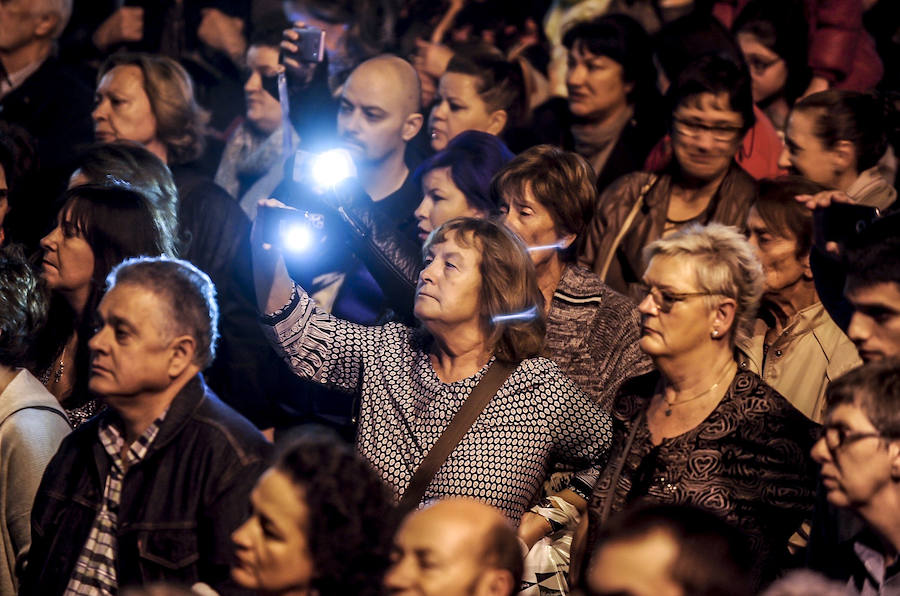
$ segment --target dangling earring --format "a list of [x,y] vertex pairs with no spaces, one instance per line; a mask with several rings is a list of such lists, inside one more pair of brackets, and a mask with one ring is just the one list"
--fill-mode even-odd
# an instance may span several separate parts
[[712,331],[712,337],[718,337],[719,332],[717,329]]

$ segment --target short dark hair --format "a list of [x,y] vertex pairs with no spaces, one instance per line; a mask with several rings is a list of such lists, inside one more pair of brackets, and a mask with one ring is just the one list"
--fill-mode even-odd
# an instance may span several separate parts
[[[489,220],[470,218],[456,218],[445,223],[430,234],[423,247],[423,257],[427,257],[432,246],[442,243],[451,238],[462,247],[476,249],[481,256],[480,270],[481,278],[480,297],[482,327],[487,337],[487,344],[499,360],[514,362],[537,356],[542,348],[546,327],[543,296],[539,289],[533,264],[519,238],[504,226]],[[521,316],[498,319],[498,316],[521,314]]]
[[707,93],[717,96],[723,93],[727,95],[730,109],[740,114],[742,118],[742,132],[749,130],[755,123],[750,75],[744,63],[717,55],[711,54],[701,57],[687,66],[679,75],[666,96],[669,104],[670,127],[676,109],[703,94]]
[[381,594],[381,579],[387,566],[393,528],[392,501],[390,492],[380,478],[362,458],[349,446],[321,431],[307,431],[280,456],[274,468],[289,477],[311,513],[307,521],[306,531],[315,570],[312,586],[323,596],[350,594],[373,596]]
[[11,368],[33,366],[34,337],[46,322],[49,299],[49,295],[45,286],[31,268],[24,256],[22,249],[17,244],[0,249],[0,365]]
[[813,112],[814,123],[813,130],[814,134],[826,148],[832,149],[839,141],[849,141],[855,149],[857,170],[861,172],[875,166],[887,149],[888,139],[886,131],[888,106],[886,102],[872,94],[836,89],[831,89],[804,97],[794,105],[793,111]]
[[549,211],[558,234],[576,234],[577,240],[569,249],[562,253],[563,260],[573,261],[581,251],[585,238],[584,232],[594,215],[598,199],[595,174],[589,163],[579,155],[551,145],[538,145],[521,153],[496,174],[491,185],[491,193],[495,202],[501,204],[510,196],[523,194],[528,188],[536,200]]
[[651,40],[641,24],[625,14],[611,14],[589,21],[578,23],[567,31],[563,37],[563,44],[569,51],[578,46],[596,56],[606,56],[622,66],[624,82],[634,85],[627,95],[629,104],[642,103],[658,99],[657,74],[653,59]]
[[168,229],[166,233],[174,239],[178,239],[178,192],[170,170],[160,158],[144,147],[136,143],[128,141],[117,141],[110,143],[101,143],[90,145],[80,152],[75,161],[75,170],[81,173],[92,184],[103,186],[120,187],[124,184],[128,187],[144,195],[159,211],[161,223]]
[[858,236],[847,242],[846,253],[847,287],[867,287],[882,283],[894,283],[900,285],[900,238],[897,234],[897,227],[900,222],[900,214],[890,214],[875,221]]
[[489,215],[498,213],[498,204],[492,196],[490,190],[492,177],[515,156],[500,138],[485,132],[470,130],[461,133],[452,139],[446,147],[423,162],[415,171],[414,178],[421,183],[422,178],[432,170],[449,167],[451,180],[465,196],[470,207],[477,209]]
[[[670,571],[671,578],[682,586],[685,593],[694,596],[736,596],[750,593],[750,579],[753,557],[746,539],[738,530],[711,512],[690,505],[662,504],[644,504],[629,509],[613,517],[602,529],[594,552],[594,556],[607,544],[641,539],[657,532],[662,532],[670,537],[679,551]],[[591,567],[586,565],[585,574]]]
[[115,285],[134,284],[149,290],[167,302],[174,333],[188,333],[194,338],[197,346],[193,361],[203,370],[214,360],[218,333],[219,309],[216,300],[216,289],[208,275],[187,261],[165,257],[139,257],[126,260],[114,268],[107,277],[107,288],[112,289]]
[[759,192],[754,206],[767,227],[774,235],[784,238],[795,238],[797,245],[797,255],[803,257],[809,254],[813,241],[813,219],[812,212],[794,198],[801,194],[815,194],[826,189],[820,185],[800,176],[783,176],[776,179],[764,179],[759,182]]
[[831,382],[826,389],[826,413],[843,404],[854,404],[860,407],[878,431],[891,438],[900,438],[900,359],[893,358],[884,360],[868,362],[848,372]]
[[495,48],[482,44],[466,46],[457,49],[447,66],[446,73],[458,73],[475,77],[476,81],[475,89],[490,111],[504,110],[507,114],[506,129],[510,129],[523,122],[525,114],[525,88],[524,77],[521,67],[518,63],[509,61]]
[[717,55],[736,62],[743,62],[742,52],[731,34],[717,18],[705,11],[695,11],[664,25],[654,37],[656,57],[665,75],[672,84],[686,67],[704,55]]

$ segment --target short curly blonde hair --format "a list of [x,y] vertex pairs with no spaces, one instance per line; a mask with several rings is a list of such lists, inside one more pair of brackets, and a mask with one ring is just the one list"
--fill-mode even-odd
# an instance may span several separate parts
[[755,317],[764,288],[764,276],[761,264],[746,237],[734,227],[717,223],[689,225],[668,237],[657,240],[645,247],[643,255],[646,264],[653,258],[660,255],[690,260],[694,262],[695,283],[698,291],[710,292],[706,302],[711,309],[716,305],[716,296],[725,296],[735,300],[736,306],[730,341],[732,348],[738,342],[748,340],[752,334]]
[[200,157],[205,147],[205,137],[209,114],[195,100],[192,78],[181,65],[168,57],[143,53],[116,53],[107,59],[98,72],[98,83],[111,70],[120,66],[135,66],[142,71],[144,90],[148,97],[157,125],[157,137],[166,147],[168,164],[181,164],[190,162]]

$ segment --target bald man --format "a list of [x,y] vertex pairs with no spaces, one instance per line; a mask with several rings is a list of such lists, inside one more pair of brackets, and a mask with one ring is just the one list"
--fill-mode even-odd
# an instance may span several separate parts
[[400,190],[409,175],[409,169],[404,159],[406,144],[413,139],[422,127],[423,119],[419,105],[419,82],[416,72],[408,62],[396,56],[382,55],[363,62],[351,74],[344,86],[339,102],[337,126],[342,145],[351,153],[358,170],[358,180],[371,199],[377,202]]
[[440,501],[430,507],[410,513],[400,527],[394,539],[392,563],[383,581],[388,593],[394,595],[439,596],[510,596],[518,591],[522,573],[522,553],[515,533],[502,514],[488,505],[472,499],[453,498]]

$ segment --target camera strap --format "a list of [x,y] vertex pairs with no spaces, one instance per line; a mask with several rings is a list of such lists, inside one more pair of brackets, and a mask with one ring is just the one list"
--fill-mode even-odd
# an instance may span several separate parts
[[396,510],[398,520],[417,507],[437,471],[471,427],[492,398],[517,366],[518,362],[512,363],[495,360],[479,381],[471,393],[454,416],[450,423],[427,454],[413,476],[407,489],[403,495]]
[[277,77],[278,97],[281,109],[282,119],[283,153],[283,158],[286,159],[290,157],[293,151],[293,142],[292,125],[290,117],[290,111],[286,72],[286,67],[283,66]]

